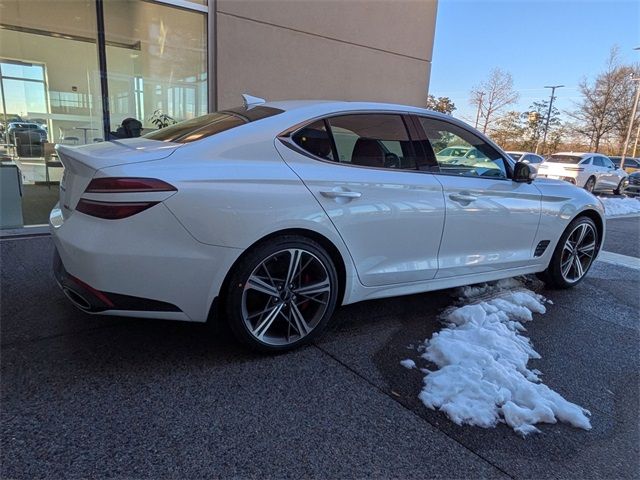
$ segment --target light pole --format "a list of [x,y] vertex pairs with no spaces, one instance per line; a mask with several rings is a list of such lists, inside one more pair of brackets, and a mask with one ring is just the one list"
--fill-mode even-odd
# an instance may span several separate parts
[[624,163],[633,126],[635,120],[638,103],[640,96],[640,76],[632,80],[636,82],[636,93],[628,128],[626,137],[620,162],[620,169],[624,169]]
[[553,104],[555,98],[554,94],[556,89],[564,87],[564,85],[556,85],[552,86],[546,86],[543,88],[549,88],[552,90],[549,104],[549,108],[548,113],[546,119],[544,132],[542,144],[543,145],[543,149],[542,153],[545,154],[546,145],[546,141],[551,113]]
[[[632,110],[631,116],[629,120],[629,124],[621,158],[620,163],[620,169],[624,169],[624,163],[632,130],[636,115],[637,108],[640,95],[640,77],[632,78],[636,83],[636,93]],[[636,50],[640,50],[640,46],[633,49]]]
[[477,130],[481,112],[482,102],[483,97],[485,94],[485,92],[478,92],[479,98],[477,113],[475,123],[475,127]]

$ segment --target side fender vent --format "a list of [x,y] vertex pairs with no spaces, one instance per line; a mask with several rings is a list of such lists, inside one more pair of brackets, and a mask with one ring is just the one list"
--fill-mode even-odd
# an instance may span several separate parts
[[550,242],[549,240],[541,240],[536,247],[534,254],[534,257],[539,257],[543,255],[547,248]]

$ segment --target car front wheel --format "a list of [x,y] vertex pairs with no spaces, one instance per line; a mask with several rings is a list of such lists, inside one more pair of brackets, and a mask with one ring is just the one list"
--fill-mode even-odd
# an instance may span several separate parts
[[613,193],[616,195],[622,195],[624,191],[625,185],[625,179],[622,179],[618,185],[616,189],[614,189]]
[[600,239],[594,222],[588,217],[582,216],[573,220],[569,225],[560,238],[547,269],[538,276],[550,286],[557,288],[570,288],[581,282],[589,270],[598,251]]
[[274,352],[290,350],[309,342],[323,330],[333,313],[338,298],[338,282],[336,269],[330,257],[321,245],[308,238],[299,236],[284,236],[268,240],[249,252],[236,267],[230,279],[226,299],[227,317],[231,328],[238,339],[253,349],[265,352]]
[[594,177],[590,177],[587,181],[584,186],[584,189],[589,192],[593,192],[593,191],[595,187],[596,181]]

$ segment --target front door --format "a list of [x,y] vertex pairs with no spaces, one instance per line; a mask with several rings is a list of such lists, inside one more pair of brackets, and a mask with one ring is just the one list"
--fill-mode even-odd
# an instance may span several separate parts
[[[439,268],[437,278],[483,273],[526,266],[533,261],[534,241],[541,214],[541,194],[533,184],[513,182],[509,177],[510,168],[499,151],[475,134],[458,125],[438,119],[418,117],[428,142],[426,146],[431,148],[438,162],[439,172],[435,176],[442,183],[446,205],[446,218],[439,256]],[[481,152],[474,162],[445,155],[437,155],[446,149],[446,154],[452,150],[447,147],[473,147]]]
[[612,190],[616,189],[622,178],[619,171],[610,159],[606,157],[601,157],[603,163],[606,170],[606,182],[607,188]]

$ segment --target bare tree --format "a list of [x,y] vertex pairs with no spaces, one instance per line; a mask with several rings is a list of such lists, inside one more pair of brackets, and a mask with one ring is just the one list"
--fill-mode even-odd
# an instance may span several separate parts
[[[617,146],[616,153],[621,153],[631,119],[636,88],[640,88],[638,84],[640,80],[640,66],[636,65],[632,66],[628,65],[624,65],[619,67],[616,91],[616,100],[613,109],[613,119],[614,125],[612,134],[613,136],[613,143]],[[631,127],[633,131],[640,123],[640,119],[637,114]]]
[[470,103],[478,108],[479,113],[482,118],[482,130],[485,134],[491,122],[499,112],[509,105],[514,103],[518,100],[519,95],[513,88],[513,80],[511,74],[498,68],[494,68],[487,79],[482,82],[471,91],[471,96]]
[[578,133],[589,139],[590,149],[597,151],[601,148],[601,143],[608,137],[614,136],[614,143],[621,143],[624,139],[628,126],[632,104],[634,87],[632,79],[634,74],[638,75],[638,68],[620,64],[618,47],[614,46],[610,52],[604,72],[597,75],[593,82],[584,79],[579,83],[579,88],[582,98],[576,105],[576,110],[567,113],[575,120],[575,127]]

